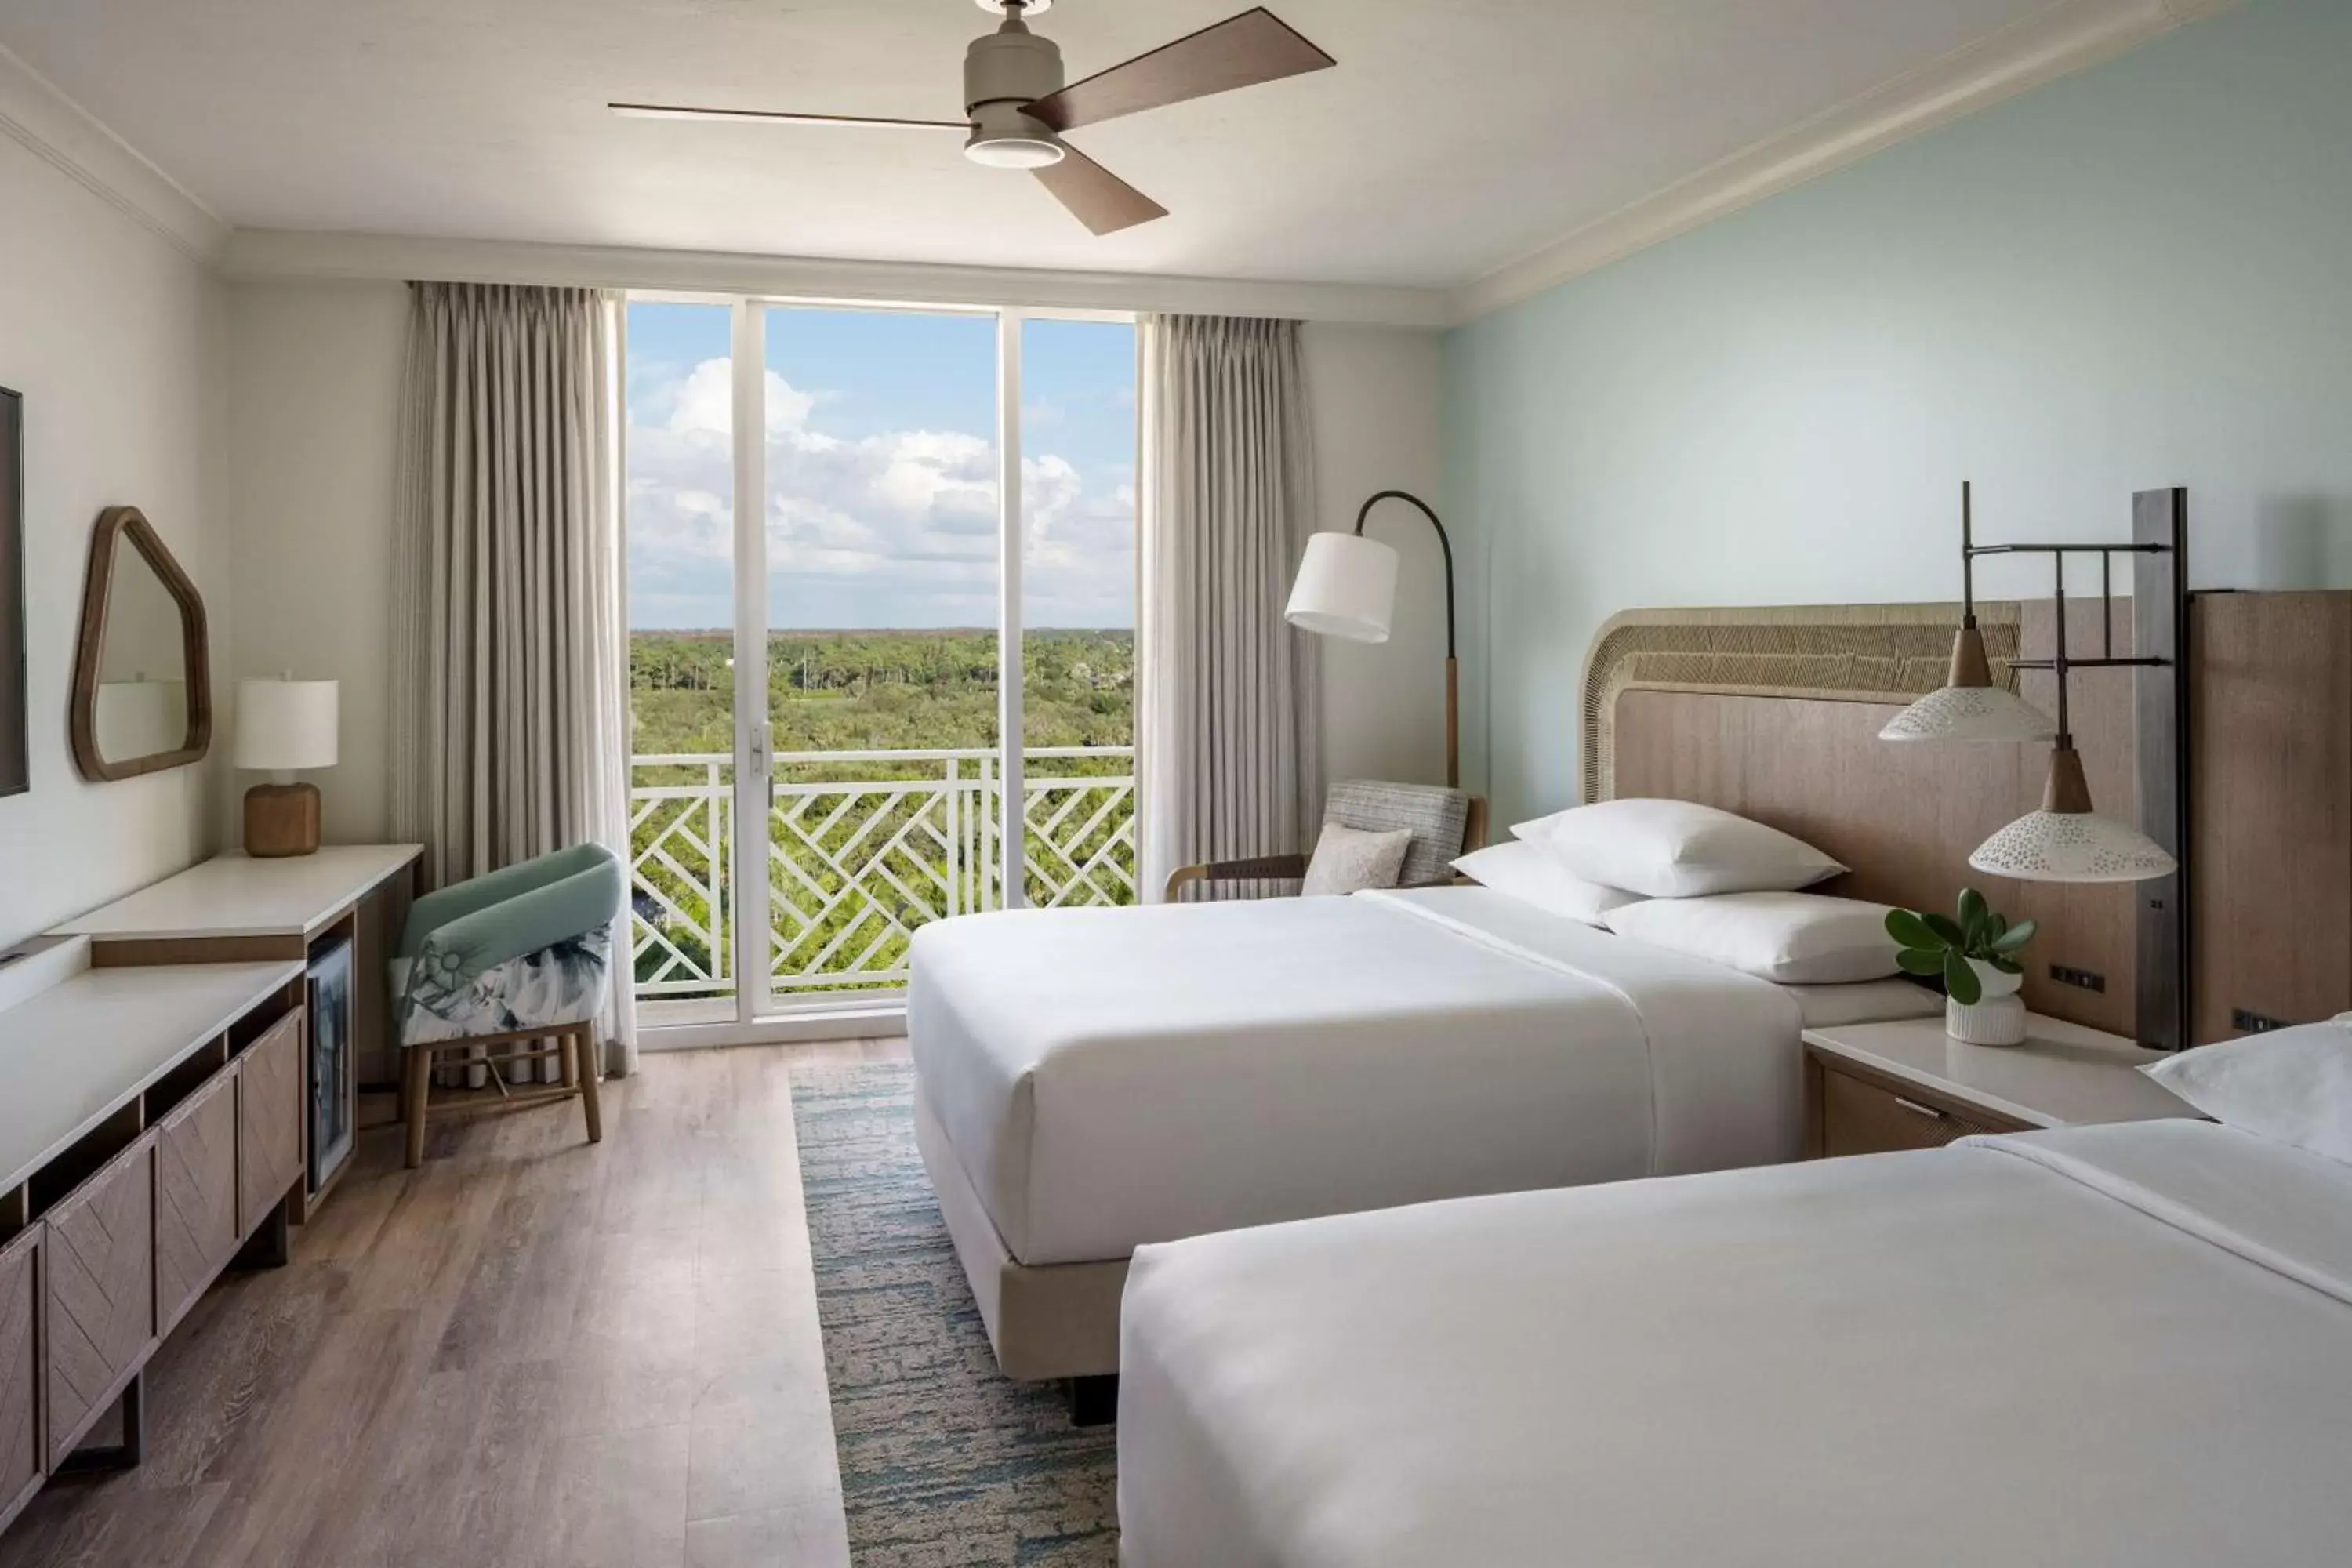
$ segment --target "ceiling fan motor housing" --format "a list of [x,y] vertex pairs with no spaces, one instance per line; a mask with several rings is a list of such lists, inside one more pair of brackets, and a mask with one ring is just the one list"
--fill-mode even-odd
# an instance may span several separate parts
[[1065,81],[1060,49],[1052,40],[1030,33],[1015,13],[994,33],[973,41],[965,62],[965,107],[973,129],[965,151],[974,161],[997,166],[1036,168],[1057,162],[1064,153],[1050,128],[1024,112],[1026,106],[1060,89]]
[[1030,33],[1014,16],[998,31],[977,39],[970,46],[965,64],[965,108],[975,116],[983,107],[1006,103],[1017,108],[1055,93],[1064,84],[1064,68],[1060,49],[1051,39]]

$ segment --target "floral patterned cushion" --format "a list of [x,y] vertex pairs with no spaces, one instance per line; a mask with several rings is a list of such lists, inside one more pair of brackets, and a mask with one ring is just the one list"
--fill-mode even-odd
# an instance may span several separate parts
[[610,975],[611,928],[602,927],[454,981],[443,978],[458,964],[457,955],[431,946],[394,973],[398,1039],[404,1046],[481,1037],[589,1022],[604,1009]]

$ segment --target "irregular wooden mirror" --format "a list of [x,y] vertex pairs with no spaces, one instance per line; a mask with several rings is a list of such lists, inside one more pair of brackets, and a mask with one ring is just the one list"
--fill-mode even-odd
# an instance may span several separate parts
[[84,595],[71,698],[70,739],[79,771],[93,781],[118,780],[192,763],[206,755],[213,723],[205,614],[201,595],[138,509],[116,507],[102,512],[96,528]]

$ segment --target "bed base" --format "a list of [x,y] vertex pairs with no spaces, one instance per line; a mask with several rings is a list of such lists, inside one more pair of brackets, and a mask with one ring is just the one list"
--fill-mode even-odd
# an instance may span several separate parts
[[919,1078],[915,1094],[915,1137],[958,1257],[971,1285],[999,1367],[1007,1376],[1022,1381],[1076,1380],[1071,1394],[1074,1420],[1095,1409],[1116,1410],[1116,1375],[1119,1369],[1119,1305],[1129,1268],[1129,1259],[1031,1267],[1016,1260],[1002,1239],[939,1121],[929,1106]]
[[1117,1374],[1072,1378],[1066,1384],[1072,1425],[1077,1427],[1092,1427],[1114,1424],[1117,1420],[1119,1380]]

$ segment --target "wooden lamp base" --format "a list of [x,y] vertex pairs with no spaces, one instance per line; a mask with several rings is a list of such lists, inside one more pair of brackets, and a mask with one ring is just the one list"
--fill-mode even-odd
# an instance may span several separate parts
[[244,796],[244,848],[253,858],[287,858],[312,854],[320,847],[321,811],[320,794],[313,784],[299,783],[286,785],[263,784],[251,787]]

